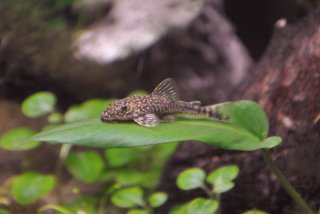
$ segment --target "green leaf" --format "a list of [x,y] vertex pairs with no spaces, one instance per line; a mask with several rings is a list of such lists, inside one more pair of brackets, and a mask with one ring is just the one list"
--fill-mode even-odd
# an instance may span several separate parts
[[128,169],[122,169],[116,173],[116,182],[124,186],[135,185],[140,183],[143,178],[144,174],[136,170]]
[[77,153],[71,152],[68,156],[66,160],[66,165],[69,172],[75,177],[79,180],[86,183],[92,183],[98,180],[101,174],[104,167],[104,164],[102,159],[99,155],[94,152],[85,152]]
[[0,214],[11,214],[9,212],[3,209],[0,209]]
[[190,214],[189,211],[188,207],[189,203],[185,203],[185,204],[178,206],[175,207],[169,211],[169,214]]
[[120,167],[133,162],[137,160],[140,156],[140,155],[137,151],[137,150],[130,148],[123,148],[119,149],[115,148],[113,149],[107,149],[105,152],[106,158],[109,166],[110,165],[112,167]]
[[[180,119],[174,122],[162,123],[156,127],[152,128],[148,128],[140,126],[133,122],[103,123],[99,118],[61,125],[50,130],[43,131],[29,139],[30,142],[36,140],[70,144],[91,146],[105,148],[126,147],[130,147],[173,142],[191,140],[199,141],[207,143],[211,145],[225,149],[250,151],[265,148],[272,148],[276,145],[260,139],[267,129],[266,125],[268,122],[263,111],[256,103],[249,101],[241,101],[222,105],[218,109],[225,114],[229,114],[230,121],[223,121],[207,119]],[[248,126],[249,122],[254,127]],[[238,115],[245,115],[248,117],[243,117]],[[261,132],[256,131],[261,129]]]
[[272,146],[276,146],[280,144],[282,139],[280,138],[282,137],[274,136],[272,137],[268,137],[270,138],[265,139],[264,143],[269,145]]
[[22,111],[27,117],[31,117],[32,118],[41,116],[45,114],[53,111],[56,103],[56,98],[54,94],[50,92],[39,92],[30,96],[23,101],[22,106]]
[[156,192],[149,196],[148,201],[150,206],[153,207],[158,207],[162,205],[167,201],[168,197],[167,193],[163,192]]
[[232,181],[236,178],[239,172],[239,168],[235,165],[227,165],[229,166],[224,166],[217,169],[213,171],[209,174],[207,178],[207,182],[213,185],[213,191],[218,194],[225,192],[233,188],[234,184]]
[[64,118],[66,122],[72,122],[93,118],[100,118],[100,115],[102,111],[107,105],[107,104],[111,104],[113,100],[112,100],[91,99],[79,105],[71,107],[66,113],[65,112]]
[[269,214],[267,212],[255,209],[253,210],[249,210],[243,213],[244,214]]
[[12,194],[15,199],[19,204],[24,205],[30,204],[35,202],[46,195],[55,187],[56,183],[55,177],[54,177],[50,175],[43,175],[33,172],[27,172],[23,174],[15,178],[15,179],[12,186]]
[[180,189],[185,190],[189,190],[198,188],[204,186],[204,180],[206,175],[204,171],[200,168],[190,168],[180,173],[177,179],[177,184]]
[[59,113],[51,113],[48,117],[48,122],[51,124],[57,124],[62,122],[63,120],[63,116]]
[[0,139],[0,148],[6,149],[7,150],[11,150],[15,151],[20,150],[25,150],[32,149],[38,146],[40,142],[34,141],[33,141],[26,143],[20,143],[24,140],[29,138],[35,134],[36,132],[33,130],[29,128],[19,128],[12,130],[5,133]]
[[188,206],[188,210],[190,214],[213,214],[217,211],[219,204],[217,200],[208,199],[200,198],[196,198],[191,201]]
[[252,101],[237,101],[239,102],[234,102],[230,104],[218,106],[217,108],[218,112],[227,116],[231,119],[229,122],[239,124],[241,127],[257,137],[261,140],[266,139],[269,129],[269,122],[267,117],[265,113],[262,108]]
[[111,199],[112,203],[119,207],[124,208],[132,208],[138,206],[144,206],[143,195],[143,190],[139,187],[131,187],[127,188],[119,190],[112,195]]
[[97,213],[96,209],[98,204],[99,204],[99,198],[97,197],[90,196],[80,195],[80,197],[70,203],[64,205],[64,206],[67,210],[71,211],[72,214],[79,213],[88,213],[88,214],[92,213]]
[[126,213],[129,214],[150,214],[148,211],[140,209],[133,209],[131,210],[130,210]]
[[47,210],[54,210],[58,212],[60,214],[73,214],[73,212],[62,206],[54,204],[48,204],[44,206],[39,209],[38,212],[43,212]]
[[153,166],[149,166],[152,167],[147,171],[146,171],[142,173],[141,171],[142,177],[140,181],[139,180],[139,185],[147,189],[153,189],[157,187],[158,186],[161,174],[161,169],[153,168]]

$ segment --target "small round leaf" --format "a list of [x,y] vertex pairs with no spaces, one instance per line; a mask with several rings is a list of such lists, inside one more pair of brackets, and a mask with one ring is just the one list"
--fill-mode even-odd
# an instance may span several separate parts
[[99,198],[97,197],[91,196],[79,195],[79,197],[75,200],[70,203],[64,204],[64,208],[65,208],[73,214],[82,214],[80,213],[87,214],[92,214],[96,213],[96,209],[99,202]]
[[81,152],[79,153],[70,153],[67,158],[66,161],[66,166],[68,170],[74,177],[83,182],[88,183],[92,183],[98,180],[99,179],[104,167],[104,164],[102,159],[99,155],[94,152]]
[[136,170],[128,169],[121,169],[116,173],[115,178],[116,182],[124,186],[136,185],[140,184],[141,180],[143,179],[144,173],[140,172]]
[[280,144],[282,139],[280,138],[282,137],[276,136],[271,136],[273,137],[269,137],[266,139],[264,141],[265,144],[268,145],[268,148],[272,148]]
[[19,204],[24,205],[30,204],[35,202],[39,199],[43,197],[47,194],[53,189],[56,184],[56,178],[50,175],[43,175],[33,172],[27,172],[15,178],[15,179],[12,186],[12,194],[15,199]]
[[72,122],[93,118],[100,118],[100,115],[103,109],[105,109],[106,105],[110,103],[114,100],[108,99],[110,100],[92,99],[90,99],[79,105],[74,106],[68,109],[69,110],[65,113],[64,118],[67,123]]
[[185,204],[178,206],[177,206],[170,210],[169,214],[190,214],[188,208],[189,203],[185,203]]
[[124,148],[118,149],[120,148],[115,148],[113,149],[107,149],[105,152],[106,158],[109,166],[110,165],[112,167],[120,167],[138,160],[141,155],[138,151],[132,148]]
[[56,98],[54,94],[50,92],[38,92],[26,98],[22,104],[22,111],[27,117],[31,117],[32,118],[41,116],[54,110],[54,109],[56,102]]
[[10,214],[9,211],[8,211],[1,209],[0,210],[0,214]]
[[132,208],[138,206],[142,206],[144,205],[143,196],[143,190],[139,187],[130,187],[128,188],[127,188],[119,190],[112,195],[111,199],[112,203],[119,207],[124,208]]
[[56,213],[63,214],[74,214],[71,211],[64,207],[60,205],[52,204],[48,204],[46,205],[41,207],[38,211],[39,212],[41,212],[39,213],[49,210],[53,210],[58,212]]
[[234,187],[235,184],[231,181],[221,181],[221,183],[217,182],[215,186],[214,187],[213,192],[218,194],[229,191],[230,190]]
[[149,195],[148,201],[150,206],[153,207],[158,207],[162,205],[167,201],[168,197],[167,193],[163,192],[157,192],[155,193],[150,196]]
[[25,143],[20,143],[24,140],[31,137],[32,136],[36,133],[35,131],[29,128],[19,128],[12,130],[5,133],[0,139],[0,148],[6,149],[7,150],[11,150],[15,151],[20,150],[26,150],[34,148],[38,146],[39,144],[40,143],[36,141]]
[[200,168],[192,168],[188,169],[179,174],[178,178],[177,179],[177,184],[180,189],[185,190],[189,190],[198,188],[203,186],[204,184],[204,180],[206,175],[204,171]]
[[244,212],[243,214],[269,214],[267,212],[255,209],[253,210],[249,210]]
[[61,123],[63,121],[63,117],[60,113],[54,112],[56,113],[51,113],[48,117],[48,121],[50,124],[54,124]]
[[134,209],[130,210],[126,213],[129,214],[149,214],[149,212],[145,210],[139,209]]
[[235,165],[227,165],[229,166],[224,166],[217,169],[213,171],[208,175],[207,180],[208,183],[212,184],[214,192],[219,194],[227,191],[233,188],[234,184],[232,181],[236,178],[239,172],[239,168]]
[[219,204],[217,200],[208,199],[200,198],[196,198],[190,202],[188,206],[188,210],[190,214],[213,214],[217,211]]

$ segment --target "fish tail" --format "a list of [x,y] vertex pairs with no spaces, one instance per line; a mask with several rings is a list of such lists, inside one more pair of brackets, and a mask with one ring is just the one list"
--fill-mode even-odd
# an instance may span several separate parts
[[196,111],[197,114],[203,115],[208,117],[217,119],[221,119],[221,115],[213,109],[209,107],[205,107],[201,106],[201,102],[199,101],[193,101],[188,103],[191,104],[192,108]]
[[213,118],[220,119],[220,115],[217,113],[219,112],[217,112],[212,109],[208,107],[200,107],[198,111],[199,114],[207,116],[211,118]]
[[220,119],[220,115],[214,109],[207,107],[205,107],[201,106],[201,102],[199,101],[186,102],[180,101],[180,105],[181,112],[194,114],[198,114],[202,115],[212,118]]

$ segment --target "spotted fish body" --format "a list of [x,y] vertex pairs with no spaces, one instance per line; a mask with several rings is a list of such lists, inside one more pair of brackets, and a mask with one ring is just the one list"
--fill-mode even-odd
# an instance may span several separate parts
[[169,78],[161,82],[154,90],[150,95],[140,96],[134,96],[114,101],[111,105],[104,110],[101,115],[101,121],[127,121],[132,120],[141,125],[147,127],[154,127],[161,121],[160,118],[163,118],[168,115],[180,113],[197,114],[205,115],[209,117],[216,117],[215,113],[211,108],[202,107],[200,101],[187,102],[178,100],[179,96],[177,86],[173,79]]

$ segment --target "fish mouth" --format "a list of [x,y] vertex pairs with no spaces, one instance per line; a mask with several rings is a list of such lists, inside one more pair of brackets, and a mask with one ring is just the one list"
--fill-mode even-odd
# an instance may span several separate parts
[[105,121],[112,121],[112,119],[106,115],[105,116],[104,111],[101,115],[100,119],[102,119],[100,120],[104,122]]

